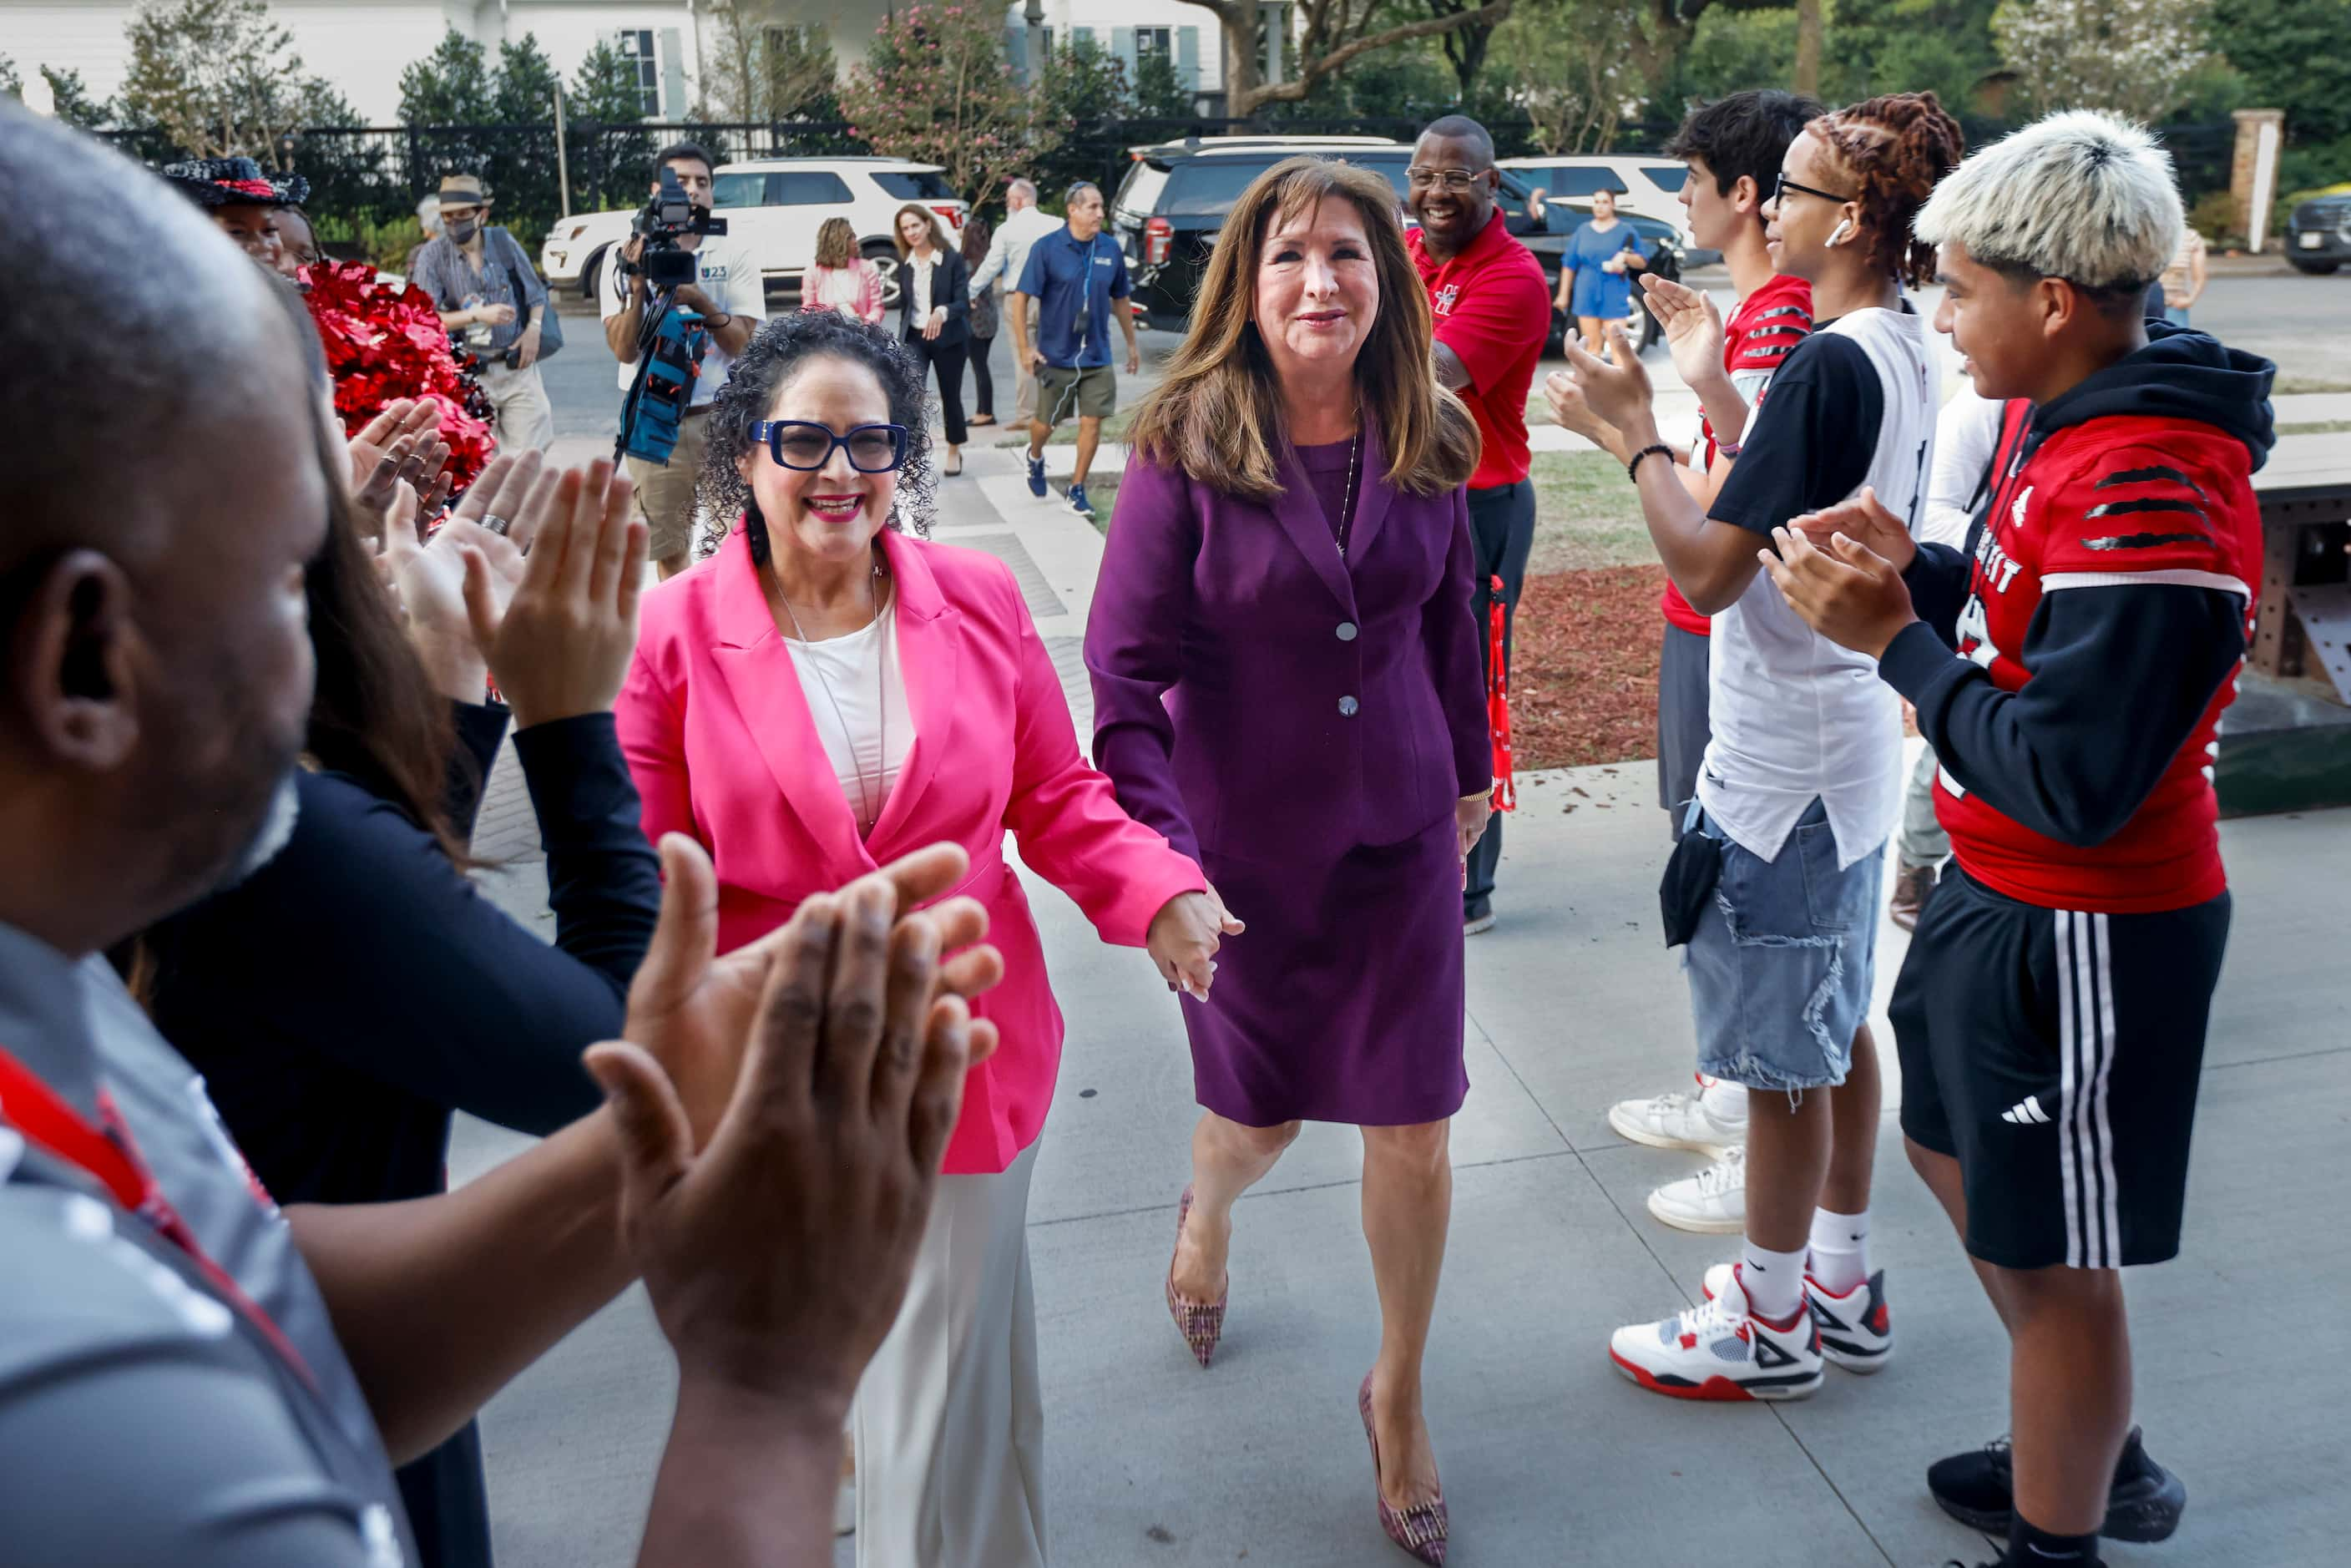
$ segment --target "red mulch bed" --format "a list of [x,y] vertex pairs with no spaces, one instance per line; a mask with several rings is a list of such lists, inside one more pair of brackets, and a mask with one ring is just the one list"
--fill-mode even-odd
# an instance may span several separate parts
[[1615,762],[1655,756],[1658,669],[1662,619],[1657,603],[1667,577],[1661,565],[1575,570],[1528,578],[1514,619],[1511,700],[1515,766],[1529,769]]

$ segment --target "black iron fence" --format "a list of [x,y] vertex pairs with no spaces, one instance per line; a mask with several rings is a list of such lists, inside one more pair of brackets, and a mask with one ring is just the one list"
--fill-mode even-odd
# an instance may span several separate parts
[[[330,248],[340,253],[397,256],[412,235],[417,201],[436,190],[443,174],[463,172],[479,176],[495,201],[494,221],[509,228],[534,254],[546,230],[562,214],[638,206],[651,183],[653,153],[678,140],[697,141],[722,163],[773,157],[869,154],[875,150],[852,137],[846,123],[790,121],[758,124],[606,124],[549,123],[313,129],[287,139],[275,161],[305,175],[313,188],[308,208]],[[1113,192],[1130,162],[1128,149],[1186,138],[1234,133],[1369,135],[1410,141],[1420,128],[1413,118],[1285,120],[1273,129],[1228,119],[1126,120],[1081,127],[1028,172],[1053,204],[1066,185],[1084,178]],[[2228,187],[2235,127],[2226,122],[2161,127],[2189,201]],[[1655,153],[1672,135],[1673,122],[1657,120],[1618,126],[1609,151]],[[155,164],[182,155],[153,130],[111,133],[126,152]],[[1530,122],[1499,118],[1489,125],[1503,157],[1540,152]],[[1970,146],[1980,146],[2011,128],[2001,121],[1969,117],[1964,123]],[[982,207],[1001,208],[1001,193],[992,193]]]

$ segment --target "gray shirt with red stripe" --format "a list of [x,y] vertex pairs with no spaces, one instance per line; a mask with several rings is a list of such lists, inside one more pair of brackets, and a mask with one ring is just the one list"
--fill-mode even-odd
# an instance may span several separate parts
[[190,1258],[78,1169],[19,1136],[0,1103],[0,1564],[205,1568],[396,1568],[416,1561],[390,1465],[320,1295],[280,1215],[259,1192],[213,1110],[200,1077],[164,1042],[101,958],[76,961],[20,930],[0,924],[0,1046],[93,1124],[103,1086],[159,1187],[207,1254],[276,1326],[302,1364],[298,1367],[213,1287]]

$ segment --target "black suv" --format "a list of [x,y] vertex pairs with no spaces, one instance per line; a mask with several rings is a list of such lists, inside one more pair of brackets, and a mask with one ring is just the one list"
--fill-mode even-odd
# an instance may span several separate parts
[[[1331,158],[1377,172],[1405,199],[1411,145],[1382,138],[1216,136],[1130,149],[1130,166],[1110,204],[1109,220],[1134,276],[1135,307],[1155,326],[1179,329],[1188,316],[1213,245],[1231,207],[1250,183],[1274,163],[1302,154]],[[1509,230],[1533,252],[1555,297],[1566,240],[1589,214],[1588,204],[1539,200],[1514,171],[1503,169],[1499,199]],[[1646,245],[1649,268],[1668,278],[1679,278],[1683,260],[1671,226],[1653,219],[1620,214]],[[1637,287],[1625,328],[1645,350],[1658,336],[1656,322],[1641,304]],[[1555,352],[1570,323],[1555,309],[1547,352]]]
[[2285,239],[2287,259],[2295,269],[2305,274],[2330,275],[2351,257],[2351,193],[2322,195],[2297,204],[2290,213]]

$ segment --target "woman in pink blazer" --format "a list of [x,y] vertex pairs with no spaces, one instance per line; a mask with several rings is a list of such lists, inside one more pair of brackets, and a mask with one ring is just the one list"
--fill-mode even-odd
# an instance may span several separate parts
[[721,951],[755,940],[785,922],[799,901],[921,845],[947,839],[966,846],[973,869],[957,890],[985,904],[1006,976],[973,1009],[998,1026],[999,1050],[972,1073],[906,1305],[860,1386],[856,1415],[859,1561],[901,1568],[1042,1568],[1041,1422],[1024,1215],[1035,1149],[1055,1082],[1063,1029],[1024,891],[1003,856],[1006,830],[1018,834],[1022,861],[1074,899],[1108,942],[1147,946],[1168,983],[1204,996],[1220,935],[1233,931],[1195,863],[1119,808],[1109,782],[1081,758],[1060,679],[1008,568],[992,557],[922,541],[902,528],[925,521],[933,485],[921,366],[885,333],[828,312],[777,318],[737,361],[711,414],[703,493],[713,517],[741,517],[709,559],[645,596],[638,649],[615,714],[650,837],[684,831],[708,848],[718,875]]
[[883,316],[883,282],[878,264],[860,255],[855,229],[845,217],[828,218],[819,230],[814,265],[802,276],[801,308],[804,311],[834,310],[852,319],[879,325]]

